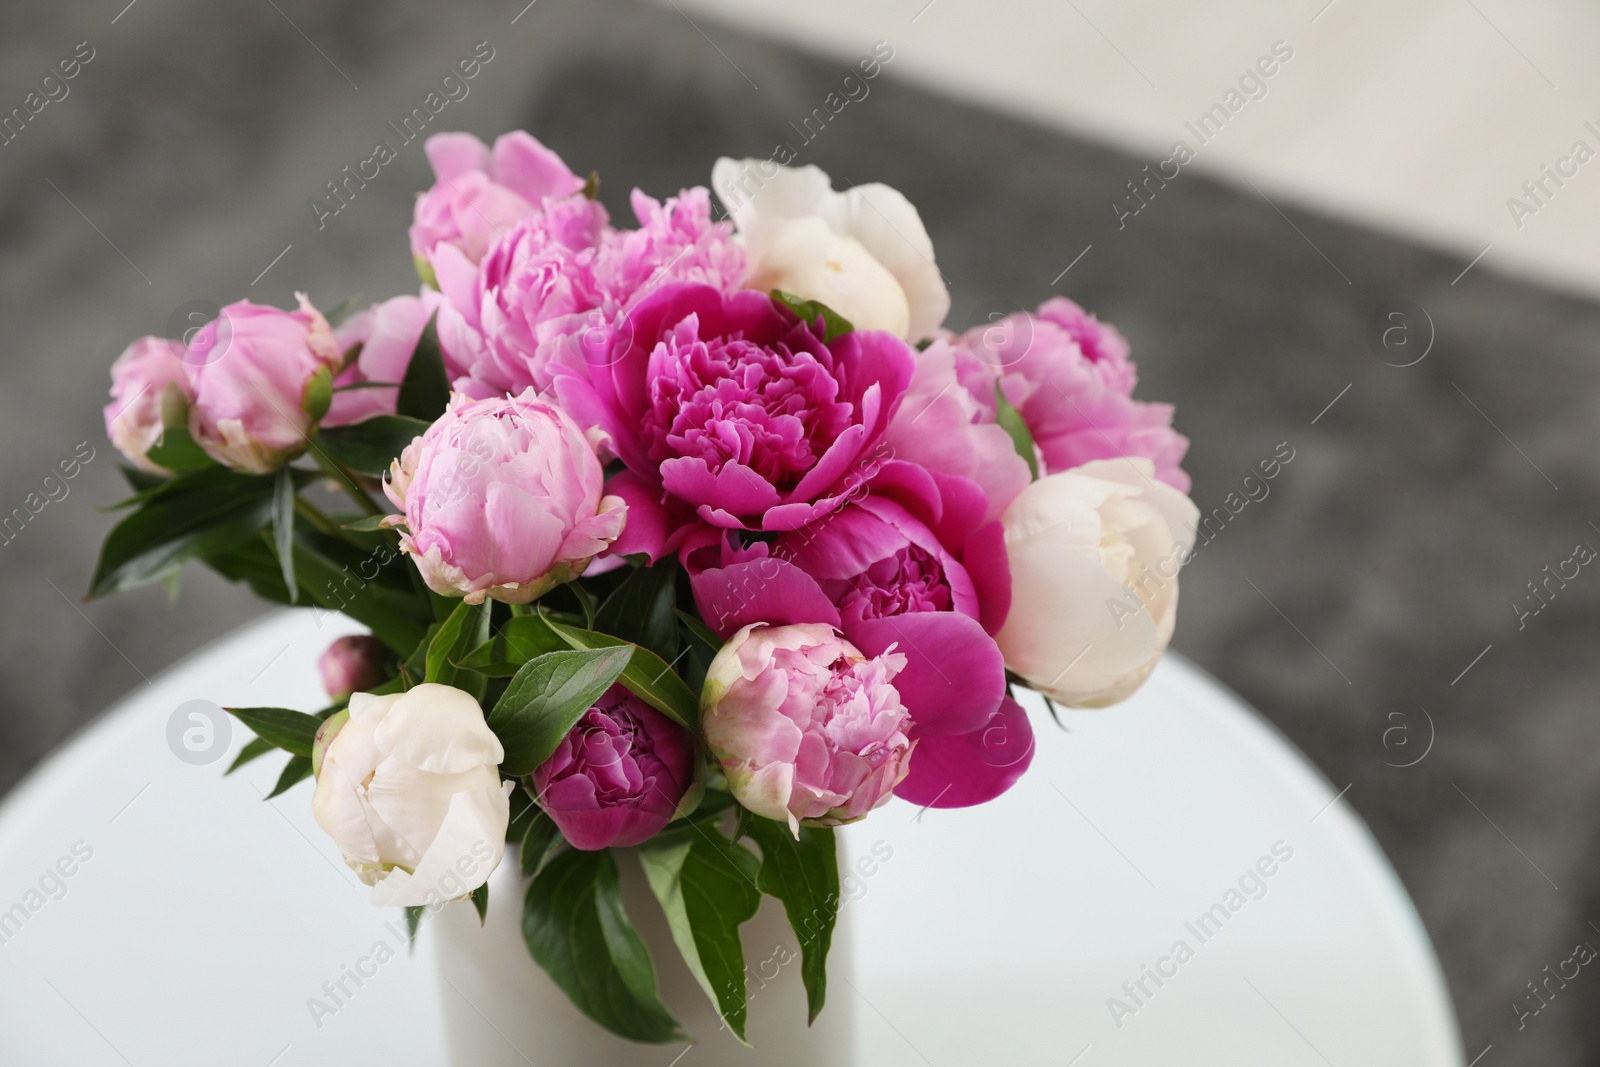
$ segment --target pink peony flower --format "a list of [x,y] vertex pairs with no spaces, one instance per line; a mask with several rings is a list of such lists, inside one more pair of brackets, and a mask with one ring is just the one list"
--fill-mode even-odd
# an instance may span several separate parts
[[[740,549],[723,542],[719,566],[702,566],[716,548],[692,551],[687,562],[698,608],[710,626],[723,636],[749,624],[825,623],[840,628],[845,639],[868,655],[894,648],[907,665],[898,681],[913,712],[920,752],[896,793],[939,808],[984,803],[1011,787],[1032,761],[1031,731],[1026,718],[1006,711],[1004,660],[994,637],[1008,614],[1011,591],[1001,525],[981,520],[984,498],[971,484],[953,486],[940,500],[940,532],[886,495],[872,494],[770,544],[757,542]],[[967,760],[964,754],[995,749],[995,716],[1008,724],[1006,757],[996,750],[989,760]]]
[[341,699],[357,692],[365,692],[377,687],[385,680],[385,651],[381,641],[369,635],[348,635],[336,639],[319,657],[317,664],[324,689],[332,698]]
[[709,748],[722,765],[732,794],[755,814],[786,822],[797,835],[799,822],[828,826],[856,821],[885,802],[906,773],[915,743],[908,735],[913,721],[892,681],[905,665],[905,657],[892,651],[869,658],[825,625],[753,626],[743,628],[719,651],[708,672],[702,703],[702,728]]
[[1020,456],[1010,435],[994,422],[995,405],[992,382],[978,385],[986,390],[987,404],[975,398],[957,376],[957,354],[946,339],[937,339],[918,355],[916,372],[905,399],[888,428],[886,440],[895,457],[940,474],[965,478],[977,484],[986,495],[985,520],[995,520],[1032,479],[1026,461]]
[[559,362],[576,368],[605,359],[605,348],[622,316],[652,291],[671,281],[696,281],[734,292],[744,280],[743,251],[731,240],[731,225],[711,221],[709,196],[705,189],[692,189],[662,204],[635,190],[632,203],[641,228],[622,232],[611,228],[603,205],[579,196],[546,203],[542,211],[509,228],[476,266],[455,250],[442,250],[435,262],[440,287],[447,300],[439,321],[441,344],[457,389],[482,397],[548,385]]
[[[328,426],[348,425],[379,414],[394,414],[398,398],[398,385],[405,377],[413,353],[427,324],[430,308],[422,297],[398,296],[353,315],[334,331],[340,352],[348,352],[354,345],[361,345],[357,356],[334,381],[336,391],[322,424]],[[370,383],[395,383],[393,387],[367,387]]]
[[1132,400],[1137,375],[1126,340],[1111,326],[1103,324],[1071,301],[1057,296],[1041,305],[1035,315],[1018,313],[993,324],[972,329],[955,340],[958,378],[984,410],[985,422],[994,419],[996,381],[1028,425],[1042,459],[1041,474],[1057,473],[1096,459],[1143,457],[1154,462],[1157,479],[1187,493],[1191,481],[1179,465],[1188,447],[1188,439],[1171,429],[1172,405]]
[[525,603],[582,572],[590,560],[619,536],[627,508],[620,498],[602,495],[602,468],[589,441],[565,411],[539,400],[531,390],[519,396],[473,401],[457,394],[446,412],[394,462],[384,491],[404,513],[390,521],[407,525],[400,548],[413,556],[428,587],[445,596],[464,596],[469,603],[481,603],[486,596],[507,603]]
[[218,316],[194,334],[183,357],[193,395],[189,428],[194,439],[219,463],[253,473],[270,472],[302,452],[321,412],[313,409],[316,399],[307,389],[319,371],[338,371],[343,357],[326,318],[299,293],[299,310],[291,311],[240,301],[222,308]]
[[614,685],[579,720],[550,757],[533,772],[533,784],[539,802],[574,848],[589,850],[636,845],[655,835],[670,822],[693,780],[694,746],[691,735],[620,685]]
[[600,426],[628,470],[621,480],[631,505],[658,513],[640,522],[656,540],[630,539],[626,550],[660,555],[693,517],[718,528],[789,531],[838,507],[882,465],[881,439],[912,376],[916,354],[901,340],[881,331],[854,331],[825,343],[813,329],[763,294],[748,291],[727,295],[710,286],[678,284],[657,289],[630,313],[603,360],[583,375],[564,373],[555,384],[563,403],[583,424]]
[[709,191],[697,186],[661,203],[635,188],[630,202],[640,227],[635,230],[608,230],[596,264],[597,281],[605,297],[605,310],[629,311],[658,287],[671,282],[691,282],[710,285],[724,292],[735,292],[742,286],[747,271],[742,246],[732,240],[732,224],[712,221]]
[[479,262],[490,246],[517,223],[538,213],[545,198],[560,199],[583,189],[584,181],[573,174],[560,157],[525,132],[515,131],[499,136],[492,150],[472,134],[456,132],[433,135],[424,146],[437,181],[426,194],[418,194],[409,238],[413,255],[420,265],[432,263],[441,245],[453,246],[471,265]]
[[131,463],[144,470],[164,474],[168,472],[148,459],[146,455],[163,434],[162,405],[167,386],[175,384],[186,399],[191,399],[183,361],[184,347],[180,341],[148,336],[138,339],[128,346],[111,367],[111,401],[103,408],[107,437]]

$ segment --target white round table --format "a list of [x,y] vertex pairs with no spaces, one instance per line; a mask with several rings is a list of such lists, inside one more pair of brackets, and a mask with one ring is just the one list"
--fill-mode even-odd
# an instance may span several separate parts
[[[850,887],[856,972],[829,997],[853,997],[861,1064],[1148,1066],[1153,1064],[1372,1067],[1460,1067],[1463,1059],[1451,1003],[1430,944],[1398,879],[1354,812],[1300,754],[1237,698],[1179,656],[1169,656],[1136,698],[1112,710],[1069,714],[1065,734],[1038,707],[1036,761],[1017,787],[986,808],[921,811],[898,800],[847,830],[850,854],[884,856]],[[220,774],[249,734],[241,727],[200,766],[177,757],[168,740],[169,718],[188,700],[315,709],[323,702],[312,664],[328,641],[357,628],[341,617],[284,610],[237,632],[139,689],[52,757],[0,804],[0,1063],[153,1067],[377,1063],[434,1067],[446,1062],[440,990],[427,937],[408,955],[398,912],[377,910],[310,816],[308,782],[265,804],[284,756],[267,756],[224,780]],[[308,1007],[382,941],[394,951],[329,1014]],[[641,1048],[634,1062],[665,1067],[680,1048]]]

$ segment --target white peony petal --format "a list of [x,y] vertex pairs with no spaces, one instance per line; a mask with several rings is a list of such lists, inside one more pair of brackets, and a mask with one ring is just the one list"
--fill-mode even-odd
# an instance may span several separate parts
[[373,904],[380,907],[428,905],[465,896],[484,884],[501,861],[509,818],[509,794],[514,784],[506,781],[494,787],[455,794],[434,841],[412,872],[394,869],[375,885],[371,899]]
[[482,765],[498,766],[504,759],[503,749],[498,739],[488,727],[481,707],[471,695],[453,687],[425,682],[402,694],[376,729],[375,743],[385,757],[422,771],[440,774],[460,773]]

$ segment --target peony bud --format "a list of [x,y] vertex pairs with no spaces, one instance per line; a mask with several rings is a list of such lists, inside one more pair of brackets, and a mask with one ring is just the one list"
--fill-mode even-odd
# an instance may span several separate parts
[[113,400],[103,408],[108,438],[130,462],[143,470],[164,474],[168,472],[148,459],[146,455],[163,434],[163,400],[169,385],[174,386],[186,400],[189,396],[183,359],[184,346],[178,341],[149,336],[133,341],[111,367]]
[[378,639],[369,635],[347,635],[334,641],[318,659],[318,669],[325,689],[331,697],[337,700],[356,692],[364,692],[380,685],[386,677],[384,647]]
[[567,413],[539,400],[530,388],[520,396],[472,401],[456,395],[446,413],[396,459],[384,490],[404,514],[393,518],[409,527],[401,539],[401,549],[413,556],[428,587],[445,596],[464,596],[469,603],[481,603],[486,596],[507,603],[526,603],[576,576],[622,532],[627,507],[619,497],[602,496],[603,472],[593,447]]
[[1092,462],[1033,482],[1013,501],[1002,517],[1013,583],[1011,609],[996,638],[1007,666],[1058,702],[1078,707],[1103,707],[1126,699],[1143,683],[1166,648],[1175,626],[1179,569],[1188,559],[1199,513],[1187,496],[1154,478],[1155,469],[1148,459],[1135,458]]
[[352,696],[345,721],[334,715],[318,733],[313,812],[320,826],[335,840],[346,862],[366,884],[373,886],[372,903],[379,906],[429,906],[465,896],[484,884],[502,857],[509,818],[509,795],[514,783],[501,781],[497,768],[505,754],[476,700],[462,690],[428,682],[401,694],[380,696],[358,693]]
[[614,685],[579,720],[550,757],[533,772],[533,786],[540,804],[575,848],[589,850],[636,845],[660,832],[674,816],[693,780],[694,744],[690,734],[620,685]]
[[328,407],[331,376],[343,359],[329,324],[301,293],[299,309],[291,312],[241,301],[224,307],[217,318],[200,329],[191,340],[184,357],[195,399],[190,410],[190,433],[217,462],[248,472],[269,473],[304,450],[309,434]]
[[890,651],[869,659],[827,625],[801,624],[771,627],[753,623],[737,632],[716,655],[707,674],[702,700],[702,727],[708,747],[721,764],[734,797],[756,814],[787,823],[797,835],[800,822],[830,826],[856,821],[887,801],[908,770],[914,744],[908,736],[912,720],[891,680],[906,666],[906,656]]

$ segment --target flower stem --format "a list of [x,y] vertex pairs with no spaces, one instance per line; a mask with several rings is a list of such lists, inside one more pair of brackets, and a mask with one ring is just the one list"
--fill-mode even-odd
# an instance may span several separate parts
[[295,509],[321,532],[327,535],[345,539],[345,533],[319,509],[304,498],[297,495],[295,499]]

